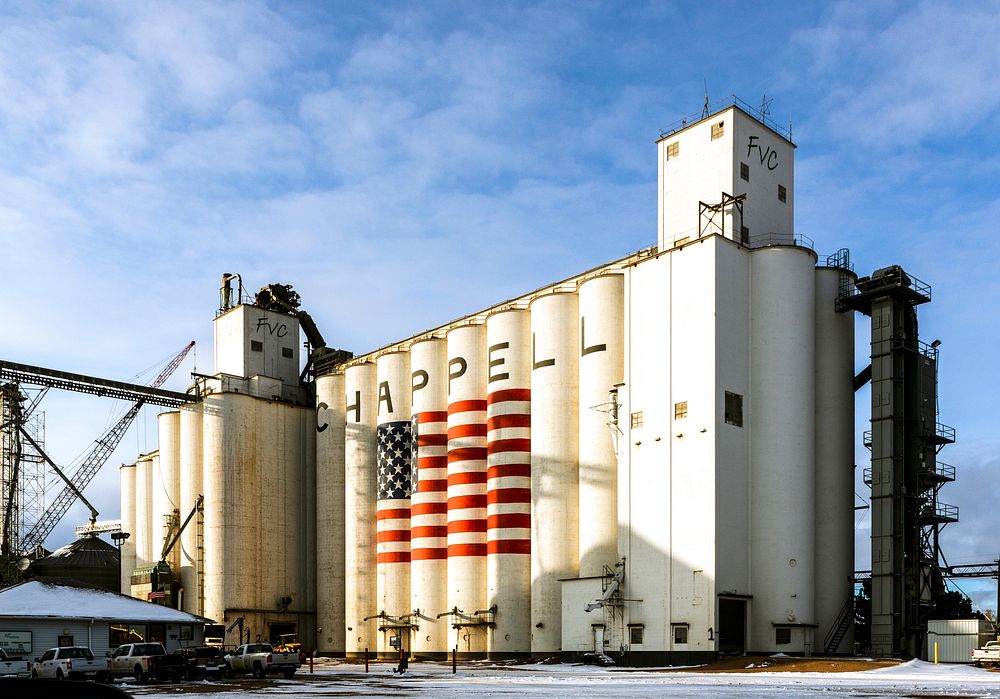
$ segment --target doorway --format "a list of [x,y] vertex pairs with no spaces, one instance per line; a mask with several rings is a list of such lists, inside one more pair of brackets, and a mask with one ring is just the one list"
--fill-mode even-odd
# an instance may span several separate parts
[[734,599],[719,599],[719,608],[718,649],[720,653],[741,655],[746,653],[746,600]]

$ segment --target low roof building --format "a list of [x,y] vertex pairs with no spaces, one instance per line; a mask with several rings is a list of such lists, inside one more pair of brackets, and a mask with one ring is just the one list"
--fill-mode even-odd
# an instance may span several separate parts
[[213,622],[209,619],[116,593],[82,586],[32,580],[0,591],[0,646],[10,655],[17,657],[36,657],[50,647],[86,644],[98,655],[125,643],[148,641],[162,642],[169,653],[180,647],[203,644],[205,624]]

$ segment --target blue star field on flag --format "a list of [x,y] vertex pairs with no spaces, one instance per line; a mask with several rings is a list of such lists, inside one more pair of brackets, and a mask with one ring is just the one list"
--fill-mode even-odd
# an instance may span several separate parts
[[411,497],[412,489],[412,479],[413,431],[411,421],[397,421],[377,425],[378,500],[407,499]]

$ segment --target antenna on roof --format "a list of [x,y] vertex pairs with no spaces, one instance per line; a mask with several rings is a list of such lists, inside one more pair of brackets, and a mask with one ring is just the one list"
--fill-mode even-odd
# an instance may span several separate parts
[[708,117],[710,113],[709,98],[707,83],[707,79],[703,79],[704,81],[704,87],[705,91],[704,96],[704,104],[702,112],[702,118]]
[[793,120],[789,119],[788,130],[788,140],[791,141],[792,139],[792,121]]
[[767,100],[766,95],[763,95],[761,104],[759,110],[762,117],[765,121],[770,114],[770,106],[773,101],[773,98]]

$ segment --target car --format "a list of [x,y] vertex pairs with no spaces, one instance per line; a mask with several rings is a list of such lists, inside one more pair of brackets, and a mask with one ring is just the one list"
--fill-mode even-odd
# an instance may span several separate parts
[[221,649],[214,646],[197,646],[177,649],[174,654],[183,658],[186,665],[186,678],[195,679],[203,677],[224,677],[227,673],[226,660]]

